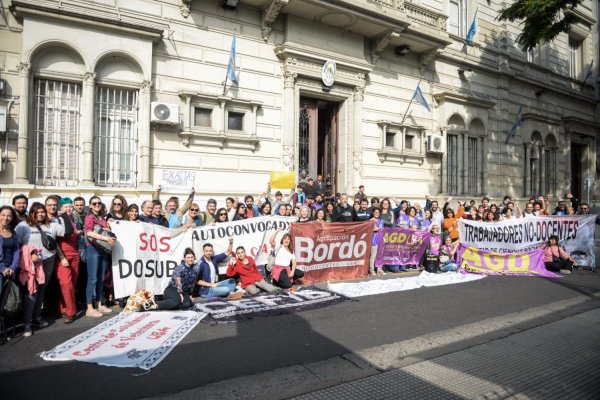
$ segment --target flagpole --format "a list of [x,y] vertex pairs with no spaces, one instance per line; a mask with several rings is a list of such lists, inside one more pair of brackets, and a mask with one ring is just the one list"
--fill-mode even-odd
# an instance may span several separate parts
[[223,83],[223,88],[224,86],[223,92],[223,96],[225,96],[227,91],[227,75]]
[[[416,88],[415,91],[414,90],[413,95],[410,100],[409,105],[402,119],[401,124],[403,124],[414,99],[416,91]],[[422,79],[420,79],[418,83],[417,88],[418,88]]]

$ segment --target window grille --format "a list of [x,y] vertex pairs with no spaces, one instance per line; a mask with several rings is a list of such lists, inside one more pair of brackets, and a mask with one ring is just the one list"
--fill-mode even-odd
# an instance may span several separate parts
[[467,187],[468,194],[477,195],[477,191],[478,183],[477,185],[478,169],[478,138],[468,137],[468,162],[467,177],[468,189]]
[[447,193],[450,195],[454,195],[458,194],[459,190],[458,186],[459,168],[458,145],[458,135],[448,134],[447,139],[447,166],[446,164],[447,172]]
[[33,173],[34,183],[38,185],[67,186],[78,186],[79,158],[80,149],[79,144],[80,122],[81,88],[79,84],[42,79],[36,79],[34,83],[35,93],[34,98]]
[[95,150],[95,174],[96,184],[100,186],[135,187],[137,170],[137,134],[138,94],[136,90],[119,89],[100,86],[96,86],[96,93],[94,138]]
[[228,130],[232,130],[243,131],[243,123],[244,115],[243,113],[233,112],[229,111],[231,112],[228,112]]

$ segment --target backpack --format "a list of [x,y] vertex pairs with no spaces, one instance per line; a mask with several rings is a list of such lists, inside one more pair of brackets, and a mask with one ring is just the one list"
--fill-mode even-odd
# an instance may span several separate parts
[[0,302],[0,312],[3,313],[5,312],[13,315],[18,314],[22,311],[22,307],[23,305],[22,301],[21,290],[18,284],[11,278],[5,279],[2,291],[2,298]]

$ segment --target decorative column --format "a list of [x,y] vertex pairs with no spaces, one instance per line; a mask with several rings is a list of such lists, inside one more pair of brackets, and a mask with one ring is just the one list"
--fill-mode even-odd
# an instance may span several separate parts
[[363,163],[362,154],[362,125],[363,121],[362,114],[365,88],[361,86],[356,86],[354,90],[353,103],[353,115],[354,119],[353,127],[354,125],[353,134],[353,167],[354,171],[353,178],[353,190],[358,190],[358,188],[362,183],[363,170],[362,161]]
[[92,72],[86,72],[83,77],[81,121],[81,138],[82,154],[80,174],[80,181],[82,186],[94,186],[94,167],[93,163],[94,157],[93,150],[94,152],[94,95],[96,74]]
[[138,169],[139,173],[138,177],[139,187],[143,189],[147,189],[152,187],[150,177],[150,127],[149,123],[150,117],[150,93],[152,82],[150,81],[143,81],[140,86],[139,105],[139,116],[138,133],[140,157],[140,164]]
[[480,186],[480,190],[479,194],[483,197],[486,193],[486,187],[487,165],[487,144],[485,139],[485,135],[480,135],[481,151],[481,171]]
[[29,107],[30,77],[30,71],[31,65],[28,63],[21,63],[16,67],[19,72],[20,86],[20,99],[19,122],[19,128],[17,146],[16,177],[15,183],[25,184],[29,184],[28,165],[33,163],[28,156],[28,145],[29,139],[28,135]]
[[468,170],[469,166],[468,149],[468,135],[466,132],[462,132],[462,140],[463,144],[462,153],[463,158],[462,167],[462,173],[460,174],[462,177],[462,194],[469,194]]
[[296,131],[295,122],[295,115],[296,111],[295,102],[295,89],[297,74],[286,70],[283,75],[284,81],[284,88],[282,114],[282,135],[281,140],[283,148],[282,149],[283,152],[282,157],[284,170],[293,171],[295,166],[295,146],[294,135]]
[[[543,145],[539,145],[540,159],[540,181],[539,183],[540,193],[538,194],[545,195],[546,191],[545,185],[546,179],[546,174],[549,172],[547,171],[546,170],[545,153],[545,149]],[[537,193],[532,193],[532,196],[537,196]]]
[[[447,173],[448,175],[447,166],[447,162],[448,158],[447,154],[448,148],[444,153],[442,153],[440,169],[440,180],[441,178],[440,190],[442,194],[447,194]],[[447,132],[447,127],[440,127],[440,133],[443,137],[447,144],[448,137]]]
[[530,196],[529,195],[529,191],[531,186],[530,184],[531,180],[530,161],[530,144],[526,143],[524,146],[524,150],[525,156],[524,155],[525,165],[525,171],[524,188],[523,193],[524,197]]

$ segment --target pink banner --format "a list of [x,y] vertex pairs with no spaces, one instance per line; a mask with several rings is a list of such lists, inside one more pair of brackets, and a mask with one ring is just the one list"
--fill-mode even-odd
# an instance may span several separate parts
[[378,245],[375,265],[378,267],[385,265],[398,265],[419,264],[429,242],[430,234],[428,231],[412,231],[411,229],[397,228],[383,228],[378,233]]
[[494,253],[468,246],[464,244],[460,244],[457,254],[458,265],[467,272],[476,273],[480,273],[488,275],[509,275],[532,276],[560,277],[561,275],[546,270],[543,259],[545,253],[541,250],[535,250],[523,253]]

